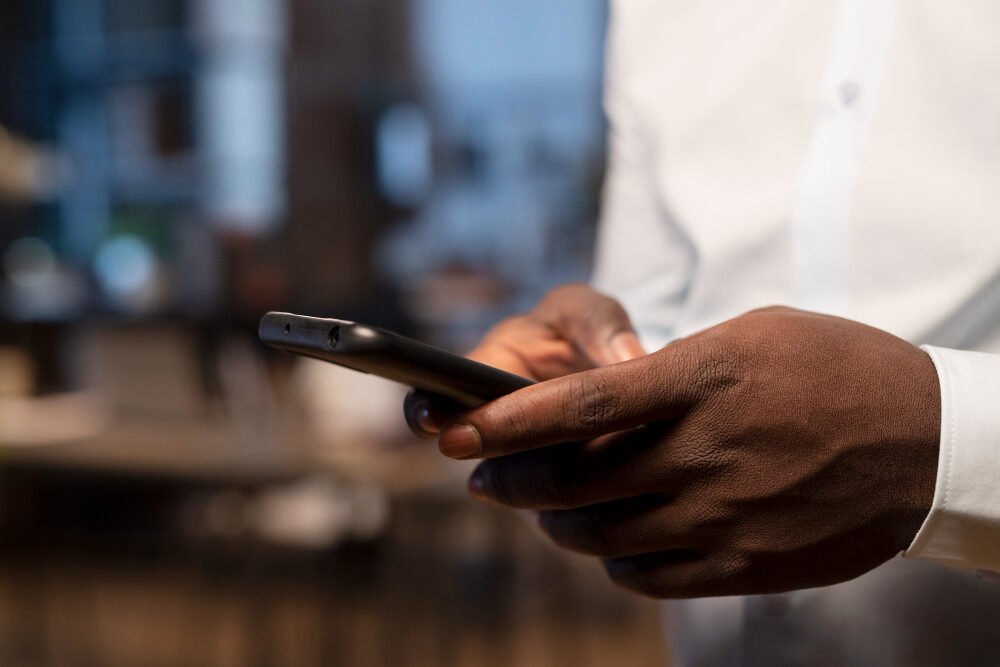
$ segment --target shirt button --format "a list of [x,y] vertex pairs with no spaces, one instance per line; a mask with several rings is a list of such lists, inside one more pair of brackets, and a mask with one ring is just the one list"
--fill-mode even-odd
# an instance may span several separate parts
[[856,81],[850,80],[846,80],[837,86],[837,93],[841,102],[844,107],[851,107],[856,103],[861,93],[861,87]]

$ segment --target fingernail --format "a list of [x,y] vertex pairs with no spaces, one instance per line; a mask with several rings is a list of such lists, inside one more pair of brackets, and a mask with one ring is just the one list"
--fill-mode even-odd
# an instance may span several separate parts
[[439,435],[439,450],[446,456],[457,459],[470,458],[481,454],[481,439],[479,433],[473,426],[466,424],[457,424],[446,427]]
[[437,433],[439,427],[432,418],[430,413],[429,404],[425,401],[418,406],[415,411],[415,419],[418,427],[425,432],[431,434]]
[[471,496],[478,501],[486,503],[491,503],[491,499],[486,490],[486,484],[484,475],[481,467],[477,467],[470,477],[468,484],[468,489]]
[[623,332],[613,337],[609,342],[609,348],[614,359],[618,362],[631,360],[645,355],[645,351],[642,346],[636,334],[631,332]]
[[439,430],[439,426],[435,424],[431,416],[430,407],[430,402],[425,398],[417,396],[411,393],[406,399],[404,403],[404,411],[406,421],[410,428],[417,436],[430,438],[437,435]]

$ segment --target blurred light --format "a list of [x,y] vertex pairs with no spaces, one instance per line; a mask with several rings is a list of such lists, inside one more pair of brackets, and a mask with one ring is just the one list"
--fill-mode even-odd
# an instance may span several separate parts
[[550,0],[544,3],[533,0],[420,0],[415,3],[416,39],[423,66],[433,87],[443,95],[462,93],[481,96],[485,91],[528,89],[548,92],[593,87],[601,67],[605,3],[600,0]]
[[3,264],[9,280],[20,287],[30,288],[44,283],[50,279],[57,266],[57,260],[55,254],[50,245],[40,238],[32,237],[24,237],[11,244],[4,255]]
[[388,109],[379,120],[376,133],[377,175],[380,188],[385,197],[395,204],[402,206],[413,206],[419,204],[426,196],[430,188],[432,175],[431,134],[426,116],[421,108],[413,104],[399,104]]
[[209,46],[221,42],[231,45],[243,45],[252,50],[256,48],[262,43],[282,44],[285,40],[289,21],[287,3],[282,0],[198,0],[189,3],[197,33],[204,45]]
[[149,246],[143,239],[132,236],[118,236],[103,243],[96,253],[94,264],[94,272],[103,291],[118,305],[141,306],[152,289],[155,277],[156,258]]
[[87,297],[86,285],[77,273],[60,263],[52,247],[44,240],[34,237],[25,237],[12,242],[1,259],[8,280],[0,290],[0,304],[5,316],[15,319],[36,321],[64,319],[78,314],[85,304]]
[[71,174],[70,166],[66,158],[49,147],[43,147],[26,141],[7,132],[4,128],[0,127],[0,196],[16,201],[33,200],[45,200],[52,196],[68,181]]
[[216,226],[260,234],[275,226],[284,215],[286,206],[285,175],[285,154],[284,59],[288,25],[285,2],[278,0],[200,0],[191,4],[200,54],[196,87],[195,123],[205,175],[202,206]]
[[23,397],[31,395],[35,388],[36,369],[33,359],[25,349],[10,345],[6,346],[0,345],[0,400],[9,397]]

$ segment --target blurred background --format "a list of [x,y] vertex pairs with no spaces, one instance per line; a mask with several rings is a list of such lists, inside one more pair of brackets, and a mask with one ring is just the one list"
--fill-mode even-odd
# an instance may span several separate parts
[[538,537],[532,518],[476,506],[463,495],[467,466],[440,458],[433,444],[409,437],[400,412],[402,389],[381,380],[267,351],[256,341],[256,321],[270,308],[362,320],[463,353],[493,322],[529,306],[550,286],[587,277],[604,161],[604,121],[600,109],[605,2],[596,0],[4,0],[0,31],[0,663],[23,665],[548,665],[663,664],[656,605],[614,590],[594,563],[557,552]]

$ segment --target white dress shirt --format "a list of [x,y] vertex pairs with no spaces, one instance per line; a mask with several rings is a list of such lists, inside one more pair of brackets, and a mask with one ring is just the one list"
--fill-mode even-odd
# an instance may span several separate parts
[[905,556],[845,584],[789,594],[670,603],[669,612],[680,664],[1000,665],[1000,585],[975,573],[1000,568],[1000,2],[969,0],[957,3],[881,0],[621,0],[613,4],[608,50],[606,106],[611,125],[609,165],[594,282],[622,300],[650,349],[764,304],[787,304],[850,317],[925,346],[939,373],[942,402],[941,450],[933,508]]

